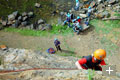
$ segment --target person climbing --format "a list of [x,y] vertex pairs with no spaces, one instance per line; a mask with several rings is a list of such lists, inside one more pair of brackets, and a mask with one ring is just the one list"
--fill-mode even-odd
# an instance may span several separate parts
[[92,10],[92,9],[89,5],[88,10],[88,17],[90,17]]
[[75,9],[76,11],[79,10],[80,4],[79,0],[76,0],[76,4]]
[[69,12],[66,16],[66,20],[65,20],[63,25],[66,25],[68,22],[68,27],[72,27],[70,26],[71,18],[71,14]]
[[58,50],[62,52],[62,50],[60,46],[61,43],[60,42],[56,37],[54,40],[54,44],[57,50],[58,52]]
[[106,64],[104,60],[105,57],[106,59],[106,51],[102,49],[99,49],[95,51],[93,55],[85,56],[83,56],[83,58],[77,61],[75,64],[76,65],[78,69],[92,69],[98,71],[102,71],[102,69],[100,65],[99,64],[103,65],[107,65]]

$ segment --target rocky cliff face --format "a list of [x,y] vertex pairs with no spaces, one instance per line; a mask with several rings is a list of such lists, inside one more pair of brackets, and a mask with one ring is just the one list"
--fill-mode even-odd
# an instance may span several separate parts
[[[22,49],[17,49],[9,48],[8,50],[4,51],[0,50],[0,54],[2,62],[2,64],[0,66],[0,80],[88,80],[88,74],[87,70],[61,70],[64,68],[70,68],[74,69],[76,68],[75,63],[78,59],[79,58],[69,57],[64,57],[58,56],[54,54],[49,54],[45,52],[43,53],[39,51],[35,51]],[[94,77],[95,80],[109,80],[113,79],[115,80],[119,80],[119,78],[117,77],[106,77],[101,75],[101,72],[94,72],[96,73]],[[56,69],[34,69],[36,68],[62,68],[58,70]],[[13,71],[17,71],[18,72],[6,72],[6,73],[3,71],[9,71],[9,70]],[[20,70],[25,70],[23,71],[19,71]],[[30,70],[31,69],[33,70]],[[1,73],[2,72],[4,73]]]

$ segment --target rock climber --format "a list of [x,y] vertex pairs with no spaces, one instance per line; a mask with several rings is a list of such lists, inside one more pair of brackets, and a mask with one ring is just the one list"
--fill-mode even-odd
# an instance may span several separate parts
[[75,9],[76,11],[79,10],[80,4],[79,0],[76,0],[76,4]]
[[66,20],[65,20],[63,25],[66,25],[68,22],[68,27],[72,27],[70,26],[71,18],[71,14],[69,12],[66,16]]
[[102,71],[102,66],[101,68],[100,63],[102,65],[106,65],[105,61],[104,60],[105,56],[106,58],[106,51],[103,49],[97,49],[94,53],[93,55],[85,56],[83,56],[83,58],[79,60],[75,63],[78,69],[92,69],[98,71]]
[[54,40],[54,44],[57,50],[58,52],[58,50],[62,52],[62,50],[60,46],[61,43],[60,42],[56,37]]

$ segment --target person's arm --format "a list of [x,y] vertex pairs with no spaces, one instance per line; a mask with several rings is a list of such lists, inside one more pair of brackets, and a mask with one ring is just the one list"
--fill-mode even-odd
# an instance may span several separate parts
[[88,69],[82,65],[86,64],[87,60],[84,58],[83,58],[79,60],[75,63],[78,69]]
[[100,64],[102,65],[106,65],[105,61],[103,59]]

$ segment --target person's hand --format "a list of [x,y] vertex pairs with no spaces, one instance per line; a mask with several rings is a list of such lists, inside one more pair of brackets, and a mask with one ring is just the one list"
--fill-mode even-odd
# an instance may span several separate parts
[[82,68],[78,62],[78,61],[74,64],[76,65],[78,69],[82,69]]

